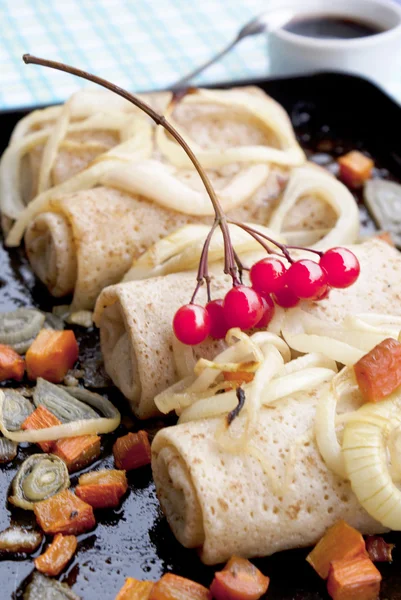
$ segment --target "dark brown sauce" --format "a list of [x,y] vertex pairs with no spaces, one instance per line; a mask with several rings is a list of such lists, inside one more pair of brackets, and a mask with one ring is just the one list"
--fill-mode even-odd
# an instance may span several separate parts
[[283,29],[295,34],[307,37],[331,39],[356,39],[371,36],[382,32],[384,30],[374,25],[363,21],[331,16],[307,16],[291,20]]

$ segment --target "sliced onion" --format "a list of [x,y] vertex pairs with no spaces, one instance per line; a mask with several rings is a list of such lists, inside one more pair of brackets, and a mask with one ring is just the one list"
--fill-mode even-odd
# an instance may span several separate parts
[[44,148],[38,178],[38,194],[46,190],[50,187],[51,172],[53,168],[57,155],[59,146],[67,133],[68,127],[70,120],[70,106],[68,102],[66,102],[63,107],[59,117],[55,125],[50,133]]
[[81,310],[70,313],[66,318],[66,321],[71,324],[77,325],[81,326],[85,328],[89,328],[93,326],[93,312],[88,310]]
[[28,457],[22,464],[12,483],[12,496],[8,498],[11,503],[20,508],[27,510],[33,510],[36,503],[51,497],[66,489],[70,486],[70,481],[67,467],[64,461],[52,454],[35,454]]
[[33,404],[25,397],[16,390],[12,389],[3,389],[4,396],[3,413],[3,417],[6,428],[11,431],[16,431],[20,429],[22,424],[25,420],[34,410]]
[[397,221],[393,216],[398,214],[401,196],[401,185],[395,182],[378,179],[366,181],[364,189],[364,195],[365,201],[371,213],[379,225],[384,229],[391,234],[396,246],[399,246],[401,242],[399,229]]
[[14,524],[0,533],[0,553],[15,554],[23,553],[26,554],[32,554],[40,545],[43,539],[43,534],[38,531],[27,529]]
[[[282,107],[267,96],[263,97],[249,94],[236,90],[225,91],[221,90],[214,91],[202,89],[193,94],[187,96],[181,101],[186,104],[215,104],[227,108],[227,115],[231,117],[242,113],[245,117],[255,119],[259,122],[260,126],[269,133],[273,132],[278,139],[281,147],[278,149],[263,145],[238,146],[225,149],[205,149],[198,145],[195,140],[189,139],[187,134],[182,133],[204,168],[214,168],[228,164],[242,162],[273,163],[291,166],[299,165],[305,163],[305,155],[296,140],[290,120]],[[172,163],[179,167],[189,167],[189,159],[182,149],[175,141],[171,140],[163,128],[159,128],[156,132],[156,139],[160,152]],[[171,105],[165,114],[169,117],[175,106]],[[214,115],[213,120],[218,120],[219,116]],[[174,123],[175,127],[180,131],[180,127]]]
[[35,571],[32,578],[23,595],[23,600],[81,600],[81,598],[72,591],[69,586],[54,579],[49,578],[36,571]]
[[273,214],[268,224],[272,230],[285,235],[283,229],[286,216],[293,208],[297,201],[306,196],[316,196],[331,206],[338,218],[334,227],[321,239],[310,247],[317,249],[325,249],[342,244],[351,244],[357,241],[359,230],[359,213],[357,205],[352,195],[344,185],[322,169],[309,166],[304,166],[293,170],[290,179],[283,196],[277,208]]
[[37,310],[20,308],[14,311],[5,313],[0,313],[0,343],[8,345],[21,354],[25,353],[28,349],[44,324],[45,318],[44,314]]
[[76,399],[72,393],[69,387],[64,388],[61,386],[55,385],[44,379],[38,378],[33,398],[36,407],[43,405],[63,423],[69,423],[84,419],[93,419],[98,417],[98,414],[87,404]]
[[[122,165],[106,172],[100,177],[100,183],[105,186],[112,187],[134,194],[139,194],[151,200],[164,207],[184,214],[196,216],[212,216],[214,212],[213,206],[206,191],[197,191],[176,177],[174,169],[170,169],[161,163],[153,160],[149,160],[129,165]],[[227,212],[245,203],[263,184],[267,180],[270,171],[267,165],[258,164],[246,167],[228,181],[225,187],[217,192],[223,210]]]
[[10,462],[16,457],[18,449],[18,445],[10,440],[4,437],[0,437],[0,463],[5,464]]
[[354,419],[345,425],[342,447],[347,475],[354,493],[367,513],[383,525],[393,530],[401,530],[401,492],[393,482],[388,464],[386,443],[389,433],[395,426],[399,427],[401,420],[399,398],[394,397],[376,404],[365,405],[356,412]]

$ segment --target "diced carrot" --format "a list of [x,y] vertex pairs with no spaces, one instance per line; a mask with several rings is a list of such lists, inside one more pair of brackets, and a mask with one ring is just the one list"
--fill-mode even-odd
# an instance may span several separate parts
[[128,471],[151,463],[151,452],[148,434],[144,431],[140,431],[137,433],[129,433],[126,435],[117,439],[113,447],[114,457],[116,468]]
[[247,383],[253,381],[254,376],[253,372],[242,371],[232,372],[223,371],[224,380],[227,381],[231,381],[238,382],[238,385],[241,385],[243,383]]
[[267,590],[270,582],[268,577],[264,576],[251,562],[245,559],[233,556],[229,561],[223,570],[215,573],[215,576],[210,588],[213,597],[217,600],[258,600]]
[[388,338],[380,343],[358,361],[354,366],[355,375],[363,398],[368,402],[376,402],[381,400],[389,395],[401,385],[401,344],[394,339]]
[[395,547],[394,544],[390,544],[386,543],[384,539],[380,536],[367,536],[365,541],[366,547],[367,552],[370,559],[374,562],[392,562],[392,551]]
[[163,576],[159,581],[154,584],[149,596],[149,600],[210,600],[210,593],[208,589],[201,585],[188,579],[169,573]]
[[83,468],[91,463],[99,457],[101,449],[100,444],[101,438],[96,435],[85,435],[81,436],[61,439],[56,441],[52,451],[56,455],[66,463],[69,472],[73,472]]
[[18,381],[22,380],[25,370],[25,362],[23,358],[16,352],[10,347],[6,345],[0,344],[0,381],[4,381],[10,379],[14,379]]
[[36,569],[42,573],[51,577],[59,575],[67,565],[75,553],[77,546],[77,538],[73,535],[67,535],[57,534],[54,538],[52,543],[48,547],[44,553],[38,557],[34,561]]
[[340,167],[340,177],[345,184],[353,188],[357,188],[363,185],[363,183],[371,177],[374,164],[373,160],[358,151],[352,151],[338,158],[338,163]]
[[339,560],[335,560],[331,563],[327,584],[327,589],[329,594],[333,600],[377,600],[380,589],[381,575],[370,559],[365,556],[359,556],[352,559]]
[[325,534],[309,554],[306,559],[322,579],[328,578],[330,563],[335,560],[344,559],[348,560],[356,556],[361,555],[366,556],[365,542],[361,534],[355,529],[350,526],[344,521],[340,520],[327,530]]
[[139,581],[133,578],[127,578],[125,583],[117,595],[115,600],[149,600],[149,596],[152,589],[155,583],[148,581]]
[[35,504],[34,511],[38,524],[46,534],[53,534],[62,533],[66,535],[77,535],[93,528],[96,523],[92,507],[83,501],[68,490],[64,490],[58,494]]
[[42,329],[26,353],[26,362],[28,377],[32,380],[36,380],[39,376],[53,383],[58,383],[62,381],[69,369],[73,367],[78,357],[79,348],[73,331],[69,330],[61,331],[56,331],[49,329]]
[[128,486],[125,471],[117,470],[104,470],[93,472],[82,475],[79,479],[79,484],[75,490],[76,495],[89,504],[94,508],[113,508],[119,506],[122,496],[126,493]]
[[[21,426],[21,429],[26,430],[36,430],[43,429],[54,426],[61,425],[61,421],[43,405],[39,405],[34,412],[25,419]],[[57,441],[46,441],[44,442],[38,442],[38,444],[43,451],[47,453],[52,451]]]

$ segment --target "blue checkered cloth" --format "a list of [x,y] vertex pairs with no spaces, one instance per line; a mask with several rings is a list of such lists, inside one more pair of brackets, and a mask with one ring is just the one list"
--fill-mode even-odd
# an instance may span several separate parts
[[[144,91],[166,88],[217,52],[234,37],[240,27],[251,18],[267,8],[268,0],[0,0],[0,110],[44,105],[63,101],[84,84],[72,76],[31,65],[25,66],[20,58],[26,52],[71,64],[100,75],[132,91]],[[265,36],[257,36],[243,41],[217,64],[211,67],[196,79],[197,84],[233,81],[263,77],[268,74],[268,61]],[[401,83],[398,95],[401,101]]]

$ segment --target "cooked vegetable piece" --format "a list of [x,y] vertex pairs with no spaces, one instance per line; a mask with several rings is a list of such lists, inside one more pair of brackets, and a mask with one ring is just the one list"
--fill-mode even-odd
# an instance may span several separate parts
[[371,177],[374,164],[373,160],[358,151],[352,151],[338,158],[338,163],[340,167],[340,177],[345,184],[352,188],[356,188],[361,187],[363,183]]
[[101,449],[100,444],[101,438],[96,435],[88,435],[82,436],[61,439],[55,442],[52,452],[66,463],[69,472],[74,472],[90,464],[99,457]]
[[20,553],[31,554],[38,548],[43,538],[43,534],[37,531],[29,530],[19,526],[11,526],[0,533],[0,553]]
[[128,471],[151,463],[151,450],[147,432],[143,431],[139,431],[138,433],[133,433],[131,432],[124,436],[117,439],[113,447],[114,458],[116,467],[123,470]]
[[14,505],[27,510],[33,510],[36,503],[49,498],[68,488],[70,485],[69,475],[65,464],[59,457],[49,454],[35,454],[30,456],[23,462],[12,483],[12,496],[8,499]]
[[81,598],[74,593],[67,585],[56,580],[47,577],[38,572],[34,572],[32,580],[26,589],[23,596],[23,600],[81,600]]
[[0,314],[0,344],[4,344],[11,347],[20,354],[24,354],[28,349],[39,332],[44,322],[45,318],[44,314],[37,310],[33,309],[25,309],[21,308],[10,312]]
[[12,389],[3,389],[4,394],[3,417],[6,428],[10,431],[18,431],[26,418],[34,411],[34,407],[31,401],[16,390]]
[[16,457],[18,450],[18,444],[4,437],[0,437],[0,464],[6,464],[12,461]]
[[106,403],[104,398],[98,394],[92,393],[82,388],[72,388],[56,385],[39,377],[33,396],[35,406],[43,405],[59,419],[63,423],[68,423],[82,419],[100,418],[98,414],[91,406],[96,406],[104,413],[103,407]]
[[44,553],[35,559],[34,563],[37,570],[46,575],[51,576],[56,576],[60,574],[71,560],[77,548],[77,538],[73,535],[67,535],[57,534]]
[[377,600],[380,589],[381,575],[370,559],[365,556],[361,555],[350,559],[334,560],[331,564],[327,584],[327,589],[329,594],[333,600]]
[[117,470],[103,470],[84,474],[79,479],[79,484],[75,490],[76,495],[94,508],[113,508],[119,506],[122,496],[126,493],[128,486],[125,471]]
[[390,544],[386,543],[384,539],[380,536],[367,536],[365,540],[366,548],[369,558],[374,562],[392,562],[392,551],[395,547],[394,544]]
[[252,381],[254,377],[255,374],[252,372],[241,371],[235,372],[230,372],[225,371],[223,374],[225,381],[232,381],[237,382],[239,386],[243,383],[247,383]]
[[[44,406],[40,405],[32,414],[25,419],[21,426],[21,430],[33,430],[44,429],[53,426],[60,425],[61,421]],[[45,442],[38,442],[39,447],[45,452],[47,453],[52,451],[56,441],[47,441]]]
[[387,338],[376,346],[358,361],[354,366],[354,372],[362,395],[367,402],[376,402],[381,400],[389,395],[401,385],[401,343],[391,338]]
[[154,584],[149,596],[149,600],[210,600],[210,593],[208,589],[201,585],[188,579],[169,573],[163,576],[159,581]]
[[78,358],[79,348],[73,331],[69,330],[62,331],[58,331],[47,329],[42,329],[30,347],[26,355],[26,366],[29,379],[35,380],[40,377],[54,383],[58,383],[62,381],[68,370],[72,368]]
[[330,563],[335,560],[344,559],[350,559],[360,555],[366,555],[365,541],[359,532],[344,521],[340,520],[326,531],[324,535],[314,548],[308,555],[306,559],[322,579],[328,578]]
[[248,560],[234,556],[229,561],[222,571],[216,573],[210,588],[213,597],[217,600],[258,600],[267,591],[269,584],[269,578],[265,576]]
[[393,238],[391,233],[387,231],[383,231],[382,233],[379,233],[374,237],[381,240],[385,242],[389,245],[394,247],[395,245]]
[[0,381],[5,381],[11,379],[21,381],[24,375],[25,369],[25,361],[18,353],[9,346],[0,344]]
[[92,507],[67,490],[65,490],[60,493],[46,500],[35,504],[34,509],[35,515],[38,523],[45,533],[50,534],[62,533],[66,535],[77,535],[93,528],[96,523]]
[[133,578],[127,578],[124,585],[121,589],[117,595],[115,600],[149,600],[149,596],[152,589],[155,583],[148,581],[139,581]]

